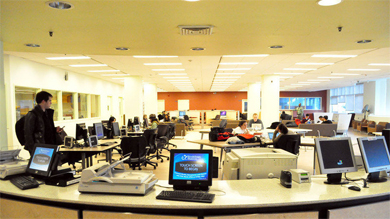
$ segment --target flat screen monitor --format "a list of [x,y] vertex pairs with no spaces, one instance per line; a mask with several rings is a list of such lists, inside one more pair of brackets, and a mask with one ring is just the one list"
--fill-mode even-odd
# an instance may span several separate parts
[[[268,136],[270,140],[271,139],[272,141],[274,133],[272,132],[268,132]],[[276,137],[279,136],[280,133],[278,132],[276,136]]]
[[59,157],[60,156],[56,156],[58,151],[59,151],[59,146],[55,145],[41,144],[35,144],[34,147],[35,147],[30,160],[27,167],[26,172],[31,174],[34,175],[44,177],[48,177],[50,176],[52,172],[57,170],[57,165]]
[[120,136],[120,131],[118,122],[113,122],[112,125],[112,132],[113,136]]
[[75,137],[76,140],[80,140],[84,139],[86,141],[88,137],[88,133],[86,128],[85,127],[85,123],[80,123],[82,124],[76,124],[76,128]]
[[370,174],[367,176],[368,182],[384,182],[388,179],[379,177],[380,171],[386,170],[390,170],[390,157],[386,142],[384,136],[380,136],[376,137],[369,137],[357,138],[359,147],[366,172]]
[[220,111],[220,116],[226,116],[226,111]]
[[103,124],[101,123],[94,123],[93,126],[94,124],[95,133],[99,140],[104,138],[104,133]]
[[186,116],[186,112],[184,111],[179,111],[179,117],[184,117],[185,114]]
[[212,184],[213,168],[212,156],[213,150],[201,150],[179,149],[172,149],[170,152],[170,154],[169,184],[173,185],[173,189],[184,190],[200,190],[207,191]]
[[356,172],[357,170],[353,148],[349,137],[342,137],[338,138],[315,138],[315,147],[317,152],[320,170],[321,174],[327,174],[328,180],[324,183],[331,184],[344,184],[348,183],[341,180],[342,173],[351,172]]
[[128,119],[127,128],[133,127],[133,123],[131,118]]
[[256,130],[261,130],[262,128],[262,124],[252,123],[251,127]]

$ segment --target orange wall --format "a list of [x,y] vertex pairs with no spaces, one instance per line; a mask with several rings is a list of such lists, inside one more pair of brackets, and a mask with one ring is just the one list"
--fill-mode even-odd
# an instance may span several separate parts
[[158,100],[165,99],[165,110],[168,111],[178,110],[178,100],[183,99],[189,99],[190,105],[190,110],[209,110],[213,109],[222,110],[242,110],[242,99],[247,99],[247,92],[186,92],[158,92]]

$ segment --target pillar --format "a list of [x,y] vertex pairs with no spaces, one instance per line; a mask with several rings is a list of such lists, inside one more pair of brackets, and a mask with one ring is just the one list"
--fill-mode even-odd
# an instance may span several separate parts
[[263,75],[262,77],[261,88],[261,96],[262,100],[261,109],[261,119],[265,127],[269,127],[272,123],[272,122],[276,122],[279,121],[279,105],[280,89],[280,85],[279,76],[273,75]]
[[8,150],[7,121],[6,103],[5,82],[4,64],[3,49],[3,43],[4,42],[0,41],[0,104],[0,150]]
[[[248,93],[247,91],[248,96],[247,97],[248,101],[248,105],[247,118],[248,120],[252,119],[253,114],[255,113],[259,114],[260,110],[261,84],[262,83],[258,82],[256,83],[252,83],[248,84]],[[259,119],[261,119],[260,117],[259,115]]]
[[125,77],[124,82],[124,91],[125,111],[126,119],[132,118],[132,119],[136,116],[138,116],[141,120],[143,116],[143,91],[142,80],[140,76],[133,76],[131,77]]
[[156,114],[157,116],[158,106],[157,88],[156,84],[146,83],[144,83],[144,100],[144,114],[148,115],[148,118],[150,114]]

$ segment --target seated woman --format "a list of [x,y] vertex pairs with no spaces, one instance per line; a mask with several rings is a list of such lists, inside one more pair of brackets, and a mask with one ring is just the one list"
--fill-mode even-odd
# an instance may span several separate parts
[[170,122],[170,119],[169,114],[165,114],[164,121],[165,122]]
[[[272,140],[275,146],[276,143],[277,145],[277,143],[280,138],[280,136],[290,134],[295,134],[294,132],[290,130],[282,123],[280,123],[275,130],[273,136]],[[279,132],[279,136],[278,134]]]
[[239,123],[238,127],[233,130],[232,134],[250,134],[248,129],[247,128],[247,121],[245,120],[241,120]]
[[107,128],[110,129],[112,128],[112,123],[116,122],[116,118],[112,116],[109,118],[108,124],[107,122]]
[[151,129],[156,129],[159,123],[155,115],[156,114],[151,114],[149,117],[149,118],[151,125]]

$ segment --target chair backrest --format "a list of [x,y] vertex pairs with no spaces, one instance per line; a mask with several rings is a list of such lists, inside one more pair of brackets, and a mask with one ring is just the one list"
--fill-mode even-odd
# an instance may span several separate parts
[[300,139],[300,135],[293,134],[295,135],[284,135],[280,136],[279,140],[278,140],[276,145],[273,146],[276,148],[280,148],[294,154],[298,154],[299,152]]
[[227,124],[227,120],[226,119],[222,119],[219,125],[219,127],[224,128],[225,128]]
[[159,124],[157,127],[158,131],[157,132],[157,138],[164,136],[168,137],[169,131],[170,126],[166,124]]
[[155,153],[156,147],[156,141],[157,133],[157,129],[148,129],[146,130],[145,130],[143,135],[146,141],[146,146],[147,144],[150,148],[149,153]]
[[292,119],[292,115],[285,114],[287,115],[285,116],[286,120],[291,120]]
[[390,123],[387,123],[384,129],[390,129]]
[[189,120],[189,116],[188,115],[184,115],[184,119],[187,120]]
[[168,138],[171,139],[175,136],[176,126],[176,124],[174,123],[168,123],[169,127],[169,131]]
[[124,155],[129,154],[127,153],[132,152],[131,156],[129,157],[134,158],[140,158],[146,156],[146,146],[147,146],[145,138],[142,136],[134,136],[132,137],[123,137],[121,141],[121,145],[120,146],[122,150]]

